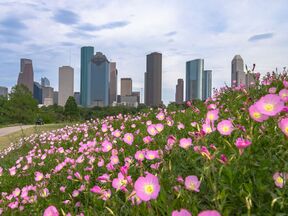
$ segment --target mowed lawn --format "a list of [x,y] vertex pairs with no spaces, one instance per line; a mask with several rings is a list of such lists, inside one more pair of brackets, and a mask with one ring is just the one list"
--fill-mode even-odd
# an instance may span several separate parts
[[64,127],[68,124],[49,124],[45,125],[36,125],[30,128],[25,129],[12,133],[11,134],[0,137],[0,152],[4,149],[8,148],[11,144],[16,142],[20,139],[24,137],[30,136],[32,134],[38,134],[45,131],[49,131],[60,128]]

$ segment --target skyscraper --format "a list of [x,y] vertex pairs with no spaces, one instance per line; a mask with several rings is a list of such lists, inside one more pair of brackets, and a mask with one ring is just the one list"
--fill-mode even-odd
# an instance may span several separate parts
[[43,102],[43,97],[42,99],[43,94],[42,91],[42,87],[38,82],[34,82],[33,97],[33,98],[37,100],[38,104],[42,104]]
[[54,89],[51,87],[43,87],[42,85],[42,96],[43,104],[44,106],[48,106],[53,105],[54,99]]
[[256,77],[255,73],[251,72],[253,73],[249,72],[251,73],[247,73],[246,76],[246,80],[245,84],[246,82],[246,87],[248,87],[248,88],[253,85],[255,84],[255,75]]
[[113,102],[117,101],[117,80],[118,72],[116,66],[116,62],[110,62],[110,93],[109,102],[110,106]]
[[6,87],[0,86],[0,96],[7,97],[8,95],[8,88]]
[[205,100],[210,97],[211,97],[212,91],[212,70],[204,70],[203,77],[203,84],[202,86],[203,90],[202,94],[203,98],[203,100]]
[[18,78],[17,84],[20,85],[22,85],[21,84],[25,86],[29,89],[33,96],[34,79],[34,75],[32,61],[31,59],[21,59],[20,62],[20,72]]
[[232,61],[231,66],[231,86],[238,86],[243,83],[245,86],[246,78],[244,70],[244,63],[242,57],[239,55],[235,55]]
[[131,96],[132,94],[132,79],[130,78],[121,78],[121,96]]
[[136,96],[137,97],[137,101],[139,105],[140,103],[140,92],[138,91],[133,91],[132,94],[132,96]]
[[154,52],[148,55],[147,54],[146,62],[145,83],[145,104],[149,106],[157,106],[162,104],[162,54],[160,53]]
[[183,102],[183,95],[184,87],[184,83],[183,79],[178,79],[177,82],[176,89],[175,100],[176,104],[182,104]]
[[197,99],[201,100],[203,99],[202,94],[203,76],[204,64],[204,60],[202,59],[196,59],[194,60],[193,60],[186,62],[186,101],[193,99]]
[[104,56],[101,52],[97,52],[92,59],[91,62],[88,72],[88,79],[91,83],[90,84],[91,92],[88,96],[88,105],[91,106],[108,106],[109,104],[109,99],[110,77],[110,64],[105,55]]
[[72,67],[68,66],[63,66],[59,68],[59,84],[58,101],[58,105],[60,106],[64,106],[69,97],[70,96],[74,97],[74,70]]
[[43,77],[41,79],[41,86],[48,87],[50,87],[50,81],[47,79],[49,78]]
[[85,107],[87,107],[88,106],[89,96],[91,89],[90,85],[91,81],[90,79],[89,81],[88,71],[91,69],[89,69],[91,66],[91,59],[93,58],[94,54],[94,48],[90,46],[86,46],[88,47],[82,47],[81,50],[81,72],[80,95],[80,104]]

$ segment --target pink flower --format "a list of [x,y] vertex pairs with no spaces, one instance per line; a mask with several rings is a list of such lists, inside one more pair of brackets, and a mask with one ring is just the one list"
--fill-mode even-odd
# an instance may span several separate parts
[[164,120],[165,116],[166,115],[162,112],[161,112],[157,114],[156,118],[161,121],[162,120]]
[[286,89],[282,89],[279,93],[279,95],[282,100],[282,101],[287,102],[288,102],[288,90]]
[[287,179],[288,179],[288,177],[287,173],[280,172],[282,173],[276,172],[273,176],[274,182],[277,187],[282,188],[283,188],[285,184]]
[[105,152],[109,152],[112,148],[112,143],[106,140],[103,142],[102,143],[102,151]]
[[212,126],[210,125],[212,124],[206,123],[202,125],[202,130],[206,133],[204,134],[209,134],[213,132],[214,130],[215,132],[215,128]]
[[213,110],[211,110],[207,112],[206,119],[211,122],[212,122],[218,119],[219,118],[218,113],[219,115],[219,110],[217,109]]
[[93,193],[100,194],[102,193],[102,189],[98,186],[95,186],[89,190]]
[[122,135],[121,134],[120,130],[116,129],[118,130],[113,131],[112,134],[114,137],[118,138]]
[[182,148],[186,149],[186,150],[190,147],[192,146],[192,139],[190,138],[183,138],[181,139],[180,140],[180,145],[178,145]]
[[225,135],[229,135],[231,134],[233,130],[233,126],[231,121],[229,120],[222,120],[222,121],[218,123],[217,127],[217,131],[218,130],[220,134]]
[[35,181],[41,181],[44,177],[44,175],[40,172],[35,172]]
[[186,189],[192,191],[199,192],[199,189],[201,182],[199,181],[197,176],[195,176],[191,175],[193,176],[187,176],[185,179],[185,185]]
[[139,177],[136,181],[134,187],[136,194],[140,199],[144,201],[148,201],[152,199],[157,199],[158,195],[160,191],[160,187],[159,182],[157,177],[149,173],[144,177]]
[[149,125],[147,128],[147,133],[148,131],[149,135],[154,136],[158,133],[158,131],[155,126],[156,125],[151,124],[153,125]]
[[145,157],[147,160],[152,160],[160,157],[159,156],[158,150],[148,150],[147,152],[146,150]]
[[146,144],[147,144],[153,141],[153,139],[149,136],[147,136],[143,138],[143,142]]
[[16,169],[17,171],[16,167],[13,167],[9,169],[9,172],[11,176],[14,176],[16,173]]
[[122,173],[118,173],[118,178],[113,179],[112,183],[112,187],[116,189],[116,190],[125,189],[126,186],[128,182],[127,180]]
[[175,210],[172,212],[172,216],[192,216],[190,212],[189,211],[185,209],[181,209],[180,211]]
[[145,152],[143,151],[137,151],[135,155],[135,159],[139,161],[143,161],[145,158]]
[[197,215],[200,216],[221,216],[221,215],[218,211],[214,210],[205,210],[201,212]]
[[281,119],[278,124],[279,127],[286,136],[288,136],[288,117]]
[[269,88],[268,92],[271,94],[277,93],[276,92],[277,88],[276,87],[273,87]]
[[281,112],[284,107],[284,103],[278,95],[274,94],[268,94],[260,98],[255,104],[257,108],[260,112],[262,114],[270,116],[274,116]]
[[250,106],[249,109],[249,113],[252,119],[253,119],[258,122],[262,122],[268,119],[270,117],[261,113],[260,112],[257,108],[255,104],[254,104]]
[[134,137],[132,133],[126,133],[124,136],[123,141],[129,145],[132,145],[134,140]]
[[155,125],[155,127],[158,133],[161,133],[159,132],[163,131],[164,127],[164,125],[160,123],[159,123]]
[[49,206],[49,207],[45,209],[43,216],[59,216],[59,213],[56,207],[54,206]]
[[242,149],[246,148],[251,145],[251,141],[247,139],[246,140],[242,138],[237,138],[236,142],[235,143],[235,144],[238,149]]

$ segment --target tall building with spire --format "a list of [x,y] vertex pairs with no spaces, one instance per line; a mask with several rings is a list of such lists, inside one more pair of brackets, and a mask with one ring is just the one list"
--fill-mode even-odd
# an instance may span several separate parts
[[231,86],[238,86],[242,84],[245,85],[246,83],[246,75],[244,71],[244,63],[242,57],[239,55],[235,55],[232,61],[231,66]]
[[147,55],[146,62],[145,83],[145,92],[144,103],[149,106],[158,106],[162,104],[162,54],[157,52],[150,53],[152,54]]
[[41,80],[41,86],[48,87],[50,87],[50,82],[48,78],[46,77],[42,77]]
[[182,104],[183,102],[184,96],[183,98],[184,94],[183,96],[184,87],[184,83],[183,79],[178,79],[177,82],[176,89],[175,100],[176,104]]
[[27,87],[32,94],[33,96],[34,80],[34,75],[32,61],[31,59],[26,59],[22,58],[20,61],[20,72],[18,78],[17,84],[20,85],[22,84],[23,85]]
[[196,59],[194,60],[193,60],[186,62],[186,101],[194,99],[197,99],[202,100],[203,98],[203,79],[204,63],[204,59]]
[[68,66],[63,66],[59,68],[59,84],[58,101],[58,105],[60,106],[64,106],[70,96],[74,97],[74,70],[72,67]]
[[91,81],[89,78],[89,71],[91,67],[91,61],[94,55],[94,47],[88,46],[86,46],[81,48],[81,59],[80,80],[81,78],[80,85],[80,104],[85,107],[89,106],[88,105],[90,95],[91,87],[90,85]]

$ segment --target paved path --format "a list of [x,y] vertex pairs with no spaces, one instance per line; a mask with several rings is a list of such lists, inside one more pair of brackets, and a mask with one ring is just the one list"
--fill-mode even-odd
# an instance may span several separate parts
[[15,126],[3,128],[0,128],[0,137],[5,136],[10,134],[21,130],[21,129],[25,129],[35,126],[33,125],[26,125],[22,126]]

